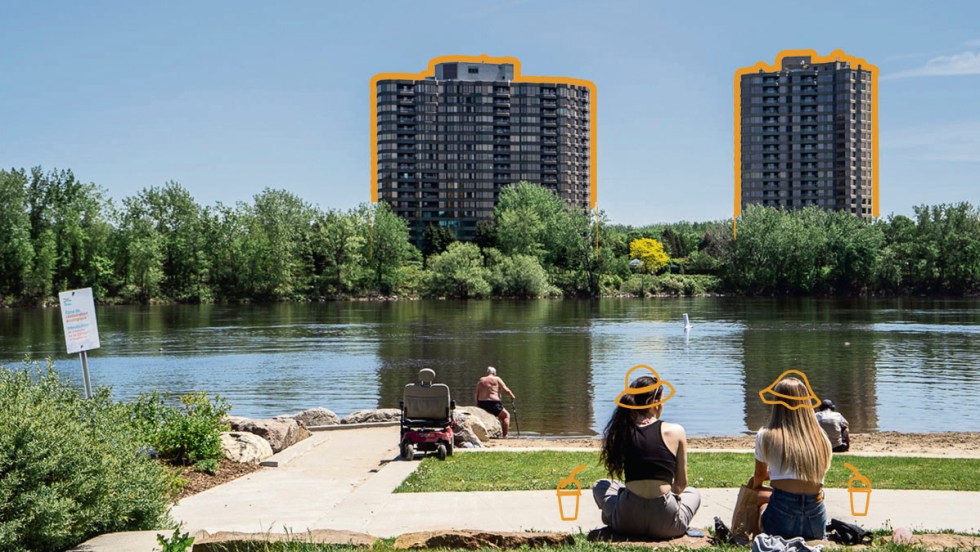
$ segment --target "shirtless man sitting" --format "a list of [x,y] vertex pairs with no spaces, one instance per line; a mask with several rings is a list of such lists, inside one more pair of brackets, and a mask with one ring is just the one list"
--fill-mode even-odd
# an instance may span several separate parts
[[512,400],[516,398],[513,392],[509,389],[501,378],[496,375],[496,369],[492,366],[487,368],[486,375],[479,380],[474,393],[474,399],[479,407],[497,417],[501,422],[503,439],[507,437],[510,423],[510,416],[508,411],[504,408],[500,394],[501,389],[510,396]]

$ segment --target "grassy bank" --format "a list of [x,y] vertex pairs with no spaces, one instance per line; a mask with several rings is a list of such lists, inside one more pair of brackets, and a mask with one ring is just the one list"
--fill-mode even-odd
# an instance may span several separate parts
[[[598,465],[598,452],[560,451],[501,452],[459,453],[443,461],[428,457],[398,488],[396,492],[479,491],[551,490],[578,465],[588,466],[575,477],[583,488],[591,487],[595,480],[607,477],[606,470]],[[980,491],[980,459],[951,459],[895,457],[852,457],[836,454],[825,482],[827,488],[844,488],[852,474],[842,463],[849,462],[870,478],[875,489]],[[737,487],[746,482],[754,467],[753,455],[745,453],[690,453],[689,458],[689,477],[691,485],[697,487]]]
[[[320,545],[297,542],[261,543],[250,549],[259,552],[355,552],[359,551],[378,552],[393,552],[397,550],[394,546],[394,538],[380,539],[370,548],[357,548],[350,546]],[[649,552],[651,547],[619,543],[589,542],[584,534],[575,535],[575,544],[563,546],[546,546],[534,549],[542,552]],[[940,549],[933,545],[928,547],[903,545],[879,542],[882,534],[878,533],[873,544],[861,549],[868,550],[899,552],[908,552]],[[748,547],[720,546],[708,546],[699,548],[679,547],[663,548],[667,550],[732,551],[745,551]],[[453,549],[439,549],[443,552],[473,552],[461,548]],[[498,551],[499,549],[484,548],[479,550],[486,552]],[[846,550],[850,548],[841,546],[830,550]],[[940,548],[944,550],[957,550],[957,548]]]

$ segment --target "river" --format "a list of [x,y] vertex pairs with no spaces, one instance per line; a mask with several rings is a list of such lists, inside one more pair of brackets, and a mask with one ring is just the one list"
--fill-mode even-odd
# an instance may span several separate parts
[[[432,367],[460,404],[472,404],[473,385],[491,364],[516,394],[517,425],[524,436],[582,436],[602,432],[628,369],[637,364],[649,364],[678,391],[665,405],[665,419],[682,423],[692,435],[735,435],[764,425],[769,410],[758,394],[786,369],[803,371],[819,398],[832,398],[855,432],[890,430],[910,432],[980,431],[980,299],[759,299],[706,297],[694,298],[508,301],[419,301],[254,305],[105,306],[97,309],[102,348],[89,355],[93,386],[111,385],[114,398],[125,400],[152,390],[180,393],[198,389],[222,395],[233,405],[233,414],[263,418],[323,405],[341,415],[363,408],[397,407],[403,386],[423,367]],[[81,386],[79,359],[65,352],[60,316],[56,309],[0,309],[0,363],[15,367],[25,358],[52,358],[58,370]],[[682,314],[690,315],[692,330],[684,332]]]

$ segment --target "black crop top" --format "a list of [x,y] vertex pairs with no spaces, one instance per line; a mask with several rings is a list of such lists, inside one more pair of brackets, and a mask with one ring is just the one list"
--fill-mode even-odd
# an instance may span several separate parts
[[633,435],[633,447],[626,453],[624,465],[624,474],[626,482],[637,480],[660,480],[673,483],[676,470],[677,461],[676,456],[666,445],[662,436],[662,419],[651,424],[635,428]]

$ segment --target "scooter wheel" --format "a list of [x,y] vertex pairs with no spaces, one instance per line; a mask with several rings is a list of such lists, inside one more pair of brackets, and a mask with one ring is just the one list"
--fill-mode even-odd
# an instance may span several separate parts
[[444,443],[440,443],[437,447],[437,457],[441,460],[445,460],[447,456],[447,449]]
[[401,455],[404,460],[410,461],[414,459],[415,449],[414,445],[407,441],[402,443],[401,450]]

